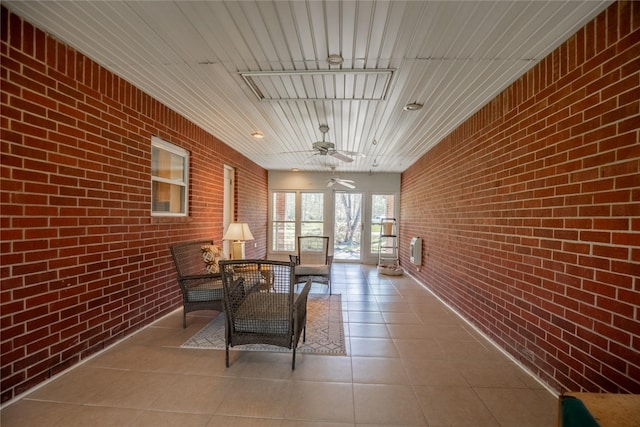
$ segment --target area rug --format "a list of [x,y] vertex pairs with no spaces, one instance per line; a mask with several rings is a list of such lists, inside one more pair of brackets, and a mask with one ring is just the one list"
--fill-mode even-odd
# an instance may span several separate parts
[[[337,355],[346,355],[344,330],[341,299],[341,295],[316,295],[310,294],[307,303],[307,318],[306,341],[302,343],[302,336],[297,348],[297,352],[314,354]],[[223,314],[221,313],[180,347],[185,348],[212,349],[225,349],[225,319]],[[248,344],[233,347],[232,350],[255,351],[287,352],[291,350],[282,347],[259,344]]]

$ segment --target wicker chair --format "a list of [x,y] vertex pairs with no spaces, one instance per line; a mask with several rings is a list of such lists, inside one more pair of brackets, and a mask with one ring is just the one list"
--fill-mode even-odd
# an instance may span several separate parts
[[299,293],[295,293],[296,287],[293,278],[294,263],[280,261],[258,260],[230,260],[220,262],[224,292],[226,366],[229,367],[229,348],[237,345],[250,344],[268,344],[292,349],[292,370],[295,369],[296,351],[301,333],[305,341],[307,300],[311,282],[307,282]]
[[171,252],[177,273],[177,280],[183,295],[183,328],[186,328],[186,313],[201,310],[210,310],[223,311],[223,299],[222,278],[220,272],[215,272],[218,268],[217,259],[208,258],[203,252],[217,248],[210,239],[177,244],[170,247]]
[[297,236],[297,255],[290,255],[290,260],[296,264],[294,274],[296,283],[304,282],[307,278],[315,282],[328,284],[329,294],[332,294],[331,283],[331,268],[333,259],[333,255],[328,255],[329,243],[329,237],[325,236]]

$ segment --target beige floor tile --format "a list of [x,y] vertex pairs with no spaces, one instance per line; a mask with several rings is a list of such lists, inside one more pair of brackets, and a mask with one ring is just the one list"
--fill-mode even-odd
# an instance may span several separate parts
[[207,425],[207,427],[280,427],[283,422],[279,419],[233,416],[213,416]]
[[419,358],[404,358],[403,360],[406,371],[411,383],[415,385],[432,386],[469,387],[468,383],[459,371],[455,363],[449,360],[438,360]]
[[382,312],[382,314],[386,324],[414,324],[421,325],[422,323],[421,319],[414,313],[406,312]]
[[370,291],[372,295],[379,296],[401,296],[397,289],[395,287],[391,286],[376,286],[374,285],[370,287]]
[[353,382],[365,384],[409,384],[409,379],[406,373],[401,359],[397,358],[358,357],[353,357]]
[[446,357],[450,360],[466,360],[499,361],[505,361],[505,355],[492,346],[474,339],[463,340],[438,337],[436,340],[442,349]]
[[504,426],[535,427],[546,427],[555,425],[557,421],[558,398],[546,390],[514,389],[475,388],[476,392],[497,420]]
[[216,415],[224,415],[254,417],[273,418],[283,418],[288,403],[291,396],[292,384],[290,381],[249,378],[231,378],[225,390],[225,396],[216,411]]
[[305,354],[304,357],[299,359],[292,377],[295,381],[314,381],[337,382],[351,382],[352,378],[352,362],[350,357],[342,356],[327,356],[321,355]]
[[444,323],[434,322],[426,323],[429,327],[430,330],[436,338],[441,338],[451,340],[459,340],[463,341],[468,340],[474,340],[475,338],[474,334],[470,333],[466,326],[456,319],[455,323]]
[[343,303],[356,302],[367,302],[375,304],[378,302],[378,298],[372,295],[364,294],[353,294],[346,291],[342,292],[335,292],[337,293],[341,293],[342,301]]
[[107,384],[86,400],[85,405],[106,406],[121,408],[148,409],[164,390],[171,389],[178,376],[173,374],[167,374],[150,372],[128,371],[121,371],[113,370],[112,382]]
[[111,349],[107,352],[87,362],[87,366],[117,369],[183,374],[194,373],[198,373],[193,368],[194,362],[202,356],[202,350],[194,349],[183,349],[178,347],[174,347],[139,345],[128,345]]
[[386,325],[389,331],[391,337],[395,339],[425,339],[434,340],[435,336],[430,329],[429,325],[417,324],[390,324]]
[[144,411],[134,409],[130,409],[118,407],[89,406],[80,406],[72,417],[68,417],[61,421],[55,424],[43,424],[43,426],[62,427],[86,427],[101,426],[116,427],[132,425],[140,414]]
[[140,427],[207,427],[212,416],[209,414],[196,414],[171,412],[149,411],[142,411],[131,423],[123,424],[123,426]]
[[178,347],[190,338],[194,333],[202,328],[206,323],[201,324],[196,327],[189,327],[185,329],[180,328],[158,327],[154,325],[150,326],[139,332],[134,336],[129,338],[123,342],[118,344],[118,347],[130,345],[134,345],[169,346]]
[[364,323],[383,324],[385,323],[384,318],[381,313],[377,312],[348,311],[348,322],[359,323]]
[[400,303],[407,304],[408,302],[406,298],[404,296],[400,295],[377,295],[379,296],[375,296],[375,300],[379,303],[381,304],[388,303]]
[[[239,369],[238,376],[245,378],[277,379],[284,380],[293,378],[292,361],[293,354],[291,350],[287,350],[282,352],[251,351],[241,350],[242,346],[238,346],[236,350],[232,350],[231,353],[238,353],[238,360],[232,363]],[[296,355],[296,368],[306,356],[298,352]]]
[[303,420],[324,421],[346,423],[354,423],[353,386],[349,383],[333,383],[300,381],[294,383],[292,396],[287,409],[285,418],[289,420]]
[[356,426],[352,423],[340,423],[320,421],[291,420],[283,420],[281,426],[282,427],[353,427]]
[[376,312],[380,311],[379,304],[375,301],[349,301],[343,304],[343,309],[346,309],[350,311],[372,312]]
[[3,409],[0,415],[0,424],[3,427],[36,427],[62,425],[69,419],[74,419],[81,406],[74,404],[49,402],[27,399],[23,399]]
[[356,323],[350,323],[347,325],[349,332],[349,336],[353,337],[376,338],[390,338],[389,330],[386,325],[382,324]]
[[416,399],[413,389],[409,386],[395,385],[353,384],[356,419],[356,424],[365,423],[374,423],[384,425],[396,424],[401,425],[422,426],[426,426],[427,424],[419,403]]
[[110,387],[113,382],[120,381],[124,381],[125,372],[99,368],[90,367],[85,364],[76,368],[49,382],[36,390],[28,396],[30,399],[82,404],[91,399],[102,390]]
[[388,357],[399,357],[398,352],[393,342],[391,339],[371,338],[362,338],[350,337],[351,349],[351,355],[354,356]]
[[422,358],[432,360],[440,360],[445,358],[446,356],[440,345],[436,340],[430,339],[393,339],[394,342],[400,356],[404,358]]
[[[190,357],[188,361],[189,365],[184,368],[184,373],[192,375],[225,376],[235,377],[239,375],[239,369],[232,369],[232,364],[228,369],[226,366],[224,350],[200,349],[188,349],[194,352],[197,357]],[[231,363],[233,363],[239,355],[239,352],[231,351],[230,358]]]
[[[401,301],[393,302],[379,302],[379,308],[381,312],[388,313],[409,313],[415,316],[415,315],[412,309],[403,298],[399,298]],[[418,319],[416,316],[416,320]]]
[[529,388],[520,368],[519,368],[505,357],[502,361],[489,361],[469,359],[465,361],[456,361],[455,363],[460,373],[472,387],[507,388]]
[[460,426],[489,427],[500,427],[499,423],[492,415],[487,408],[484,403],[472,389],[465,387],[439,387],[417,386],[415,388],[417,397],[423,409],[427,420],[430,426]]
[[161,391],[158,396],[148,408],[158,411],[181,412],[185,412],[197,414],[211,414],[215,413],[225,396],[225,391],[229,386],[230,378],[205,376],[199,375],[183,375],[176,378],[171,387]]

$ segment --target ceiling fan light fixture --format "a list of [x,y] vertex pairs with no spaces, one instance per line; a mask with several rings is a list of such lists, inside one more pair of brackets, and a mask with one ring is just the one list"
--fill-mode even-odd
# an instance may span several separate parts
[[262,132],[256,131],[254,132],[252,132],[251,135],[253,138],[260,139],[264,138],[264,134]]
[[424,106],[421,104],[417,103],[413,102],[415,103],[410,103],[405,105],[403,109],[406,111],[415,111],[419,110]]
[[328,56],[327,61],[329,65],[333,65],[338,66],[343,64],[344,60],[342,56],[338,54],[332,54]]

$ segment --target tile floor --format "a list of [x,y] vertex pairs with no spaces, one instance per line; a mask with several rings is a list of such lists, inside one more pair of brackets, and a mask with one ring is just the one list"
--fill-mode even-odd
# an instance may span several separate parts
[[[296,371],[290,369],[290,353],[231,351],[231,368],[225,368],[223,350],[182,349],[178,347],[208,322],[216,312],[199,312],[189,316],[187,330],[181,328],[181,312],[177,311],[4,408],[0,413],[0,424],[4,427],[50,426],[54,427],[153,426],[210,427],[215,426],[306,427],[335,426],[469,426],[548,427],[556,425],[557,404],[554,396],[484,339],[408,276],[379,276],[375,267],[356,264],[335,264],[333,270],[333,290],[342,295],[348,356],[298,354]],[[315,290],[326,293],[326,286]]]

